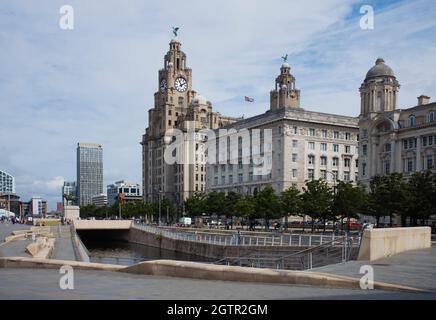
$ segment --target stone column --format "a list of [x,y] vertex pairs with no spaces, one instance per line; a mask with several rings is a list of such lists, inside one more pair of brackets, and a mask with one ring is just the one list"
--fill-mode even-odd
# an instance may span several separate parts
[[419,136],[415,138],[417,139],[416,155],[416,167],[415,165],[416,170],[414,171],[421,171],[422,169],[421,152],[421,137]]

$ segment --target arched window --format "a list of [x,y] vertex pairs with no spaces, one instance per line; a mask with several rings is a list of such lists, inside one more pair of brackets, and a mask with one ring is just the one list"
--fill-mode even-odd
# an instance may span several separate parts
[[428,114],[428,122],[433,122],[435,121],[435,117],[436,117],[435,111],[430,111]]
[[415,126],[415,122],[416,120],[414,115],[410,115],[408,119],[408,126],[411,127]]
[[178,99],[178,103],[179,107],[183,108],[184,100],[184,98],[183,97],[179,97]]

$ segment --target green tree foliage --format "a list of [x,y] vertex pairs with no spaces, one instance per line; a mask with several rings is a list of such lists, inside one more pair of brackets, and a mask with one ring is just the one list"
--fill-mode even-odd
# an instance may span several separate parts
[[288,226],[288,215],[300,215],[302,204],[301,192],[296,186],[292,186],[287,189],[281,193],[280,202],[281,202],[282,212],[285,216],[285,230]]
[[436,213],[436,174],[433,174],[430,170],[425,172],[417,172],[412,175],[408,182],[408,193],[406,199],[407,212],[402,217],[402,225],[405,226],[407,217],[410,218],[411,225],[417,225],[418,219],[421,220],[421,224],[424,224],[425,222],[431,215]]
[[265,229],[268,230],[269,228],[269,220],[272,219],[279,218],[281,214],[281,205],[279,197],[271,186],[267,186],[256,194],[254,200],[255,200],[256,210],[259,216],[265,219]]
[[366,208],[367,196],[364,188],[360,186],[355,186],[350,182],[339,181],[336,194],[334,194],[333,198],[332,211],[333,221],[337,217],[341,218],[339,219],[347,218],[347,222],[350,222],[350,218],[358,218],[358,213],[364,212],[365,208]]
[[[332,198],[332,190],[324,180],[320,179],[318,180],[313,180],[306,182],[306,186],[303,187],[302,202],[302,206],[303,212],[311,217],[312,221],[312,233],[314,230],[314,226],[315,220],[322,220],[324,223],[329,216],[331,212]],[[325,229],[325,222],[324,227]]]
[[189,216],[193,217],[203,215],[201,214],[207,211],[207,204],[206,202],[207,198],[206,194],[198,192],[197,192],[185,200],[184,205],[185,205],[185,209]]
[[206,212],[211,215],[221,215],[226,214],[226,210],[225,206],[226,202],[226,196],[224,192],[217,192],[213,191],[213,192],[208,193],[206,203],[207,201],[207,205]]
[[255,220],[256,216],[256,205],[254,199],[254,197],[250,195],[245,195],[247,196],[241,197],[236,201],[236,202],[233,207],[234,212],[237,216],[241,216],[247,220],[251,226],[254,218]]

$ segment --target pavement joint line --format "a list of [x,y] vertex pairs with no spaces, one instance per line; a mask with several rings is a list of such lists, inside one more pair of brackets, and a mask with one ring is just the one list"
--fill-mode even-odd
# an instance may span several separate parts
[[[68,265],[79,270],[89,270],[112,271],[147,275],[177,277],[180,278],[190,278],[202,280],[209,280],[199,274],[210,272],[211,280],[232,281],[237,281],[225,277],[226,273],[231,278],[237,276],[247,276],[246,279],[241,278],[240,282],[247,282],[269,284],[273,283],[287,285],[308,285],[314,287],[326,287],[359,289],[359,283],[360,279],[342,275],[294,270],[284,270],[253,268],[246,267],[214,265],[189,261],[158,260],[148,261],[129,266],[67,260],[46,259],[21,257],[0,257],[0,268],[57,268],[64,265]],[[428,290],[377,281],[372,281],[375,290],[381,290],[407,292],[422,293],[431,292]],[[140,270],[141,266],[150,267],[148,271]],[[261,279],[262,275],[271,281]],[[281,283],[279,280],[288,281]],[[177,272],[171,272],[171,268]]]

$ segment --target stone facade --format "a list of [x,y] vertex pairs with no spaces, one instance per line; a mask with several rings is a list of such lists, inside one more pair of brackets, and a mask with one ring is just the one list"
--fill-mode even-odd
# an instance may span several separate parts
[[[206,177],[206,167],[204,161],[204,155],[184,149],[184,156],[195,160],[194,162],[178,164],[167,164],[164,160],[165,149],[171,141],[166,141],[165,134],[172,129],[178,129],[186,133],[190,124],[194,127],[196,132],[202,129],[215,129],[236,121],[237,119],[224,116],[217,112],[213,112],[211,102],[195,92],[192,88],[192,70],[187,67],[187,56],[181,49],[181,44],[176,38],[169,43],[170,48],[164,59],[164,67],[158,73],[158,90],[154,95],[154,107],[149,110],[148,118],[149,124],[142,138],[143,174],[143,191],[144,201],[149,202],[156,201],[165,197],[181,210],[183,201],[196,191],[205,191]],[[195,141],[191,141],[202,149],[202,135],[195,135]]]
[[[358,172],[358,156],[357,152],[358,142],[358,118],[316,112],[306,111],[300,107],[300,90],[295,88],[295,79],[290,73],[290,66],[284,62],[275,83],[275,89],[270,92],[270,109],[263,114],[248,118],[226,126],[222,129],[234,129],[238,131],[242,129],[272,129],[272,143],[265,145],[264,153],[266,156],[265,161],[270,164],[272,169],[270,173],[265,175],[257,175],[253,163],[245,164],[239,159],[236,164],[226,163],[208,164],[207,191],[221,191],[226,192],[233,191],[246,194],[251,194],[267,185],[271,185],[278,193],[294,185],[301,189],[307,180],[323,178],[334,188],[337,180],[357,181]],[[241,154],[241,145],[236,156]],[[232,159],[230,154],[227,159]],[[218,149],[217,153],[223,152]]]
[[429,97],[422,95],[418,98],[417,106],[404,109],[397,109],[397,97],[400,86],[391,68],[385,64],[383,59],[378,58],[374,67],[369,70],[360,88],[361,98],[361,111],[359,119],[360,136],[359,147],[360,168],[359,173],[359,179],[364,185],[368,186],[371,178],[377,175],[384,175],[394,172],[399,172],[409,176],[414,172],[430,169],[434,170],[436,158],[436,103],[429,103]]

